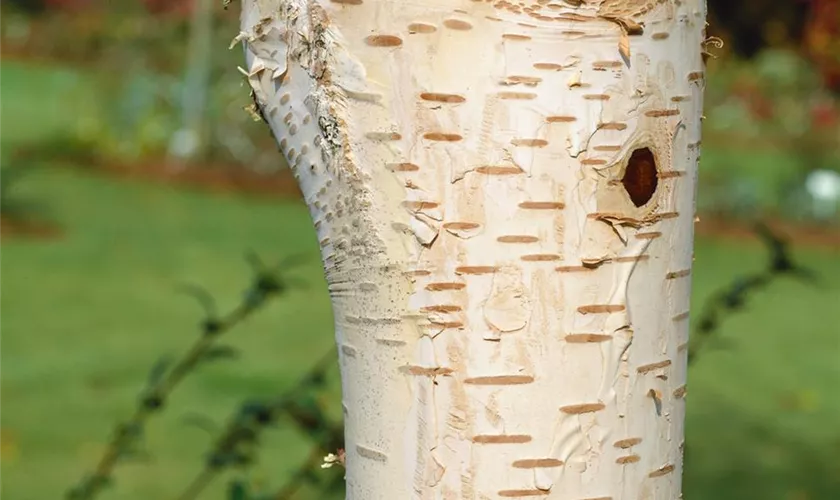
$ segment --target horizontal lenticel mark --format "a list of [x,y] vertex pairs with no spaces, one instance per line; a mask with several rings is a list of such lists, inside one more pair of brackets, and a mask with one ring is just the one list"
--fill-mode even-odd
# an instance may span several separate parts
[[462,311],[462,307],[457,305],[442,304],[438,305],[425,306],[421,308],[421,311],[426,312],[438,312],[442,313],[457,312]]
[[536,210],[557,210],[562,209],[566,206],[563,202],[553,201],[523,201],[525,202],[520,202],[518,206],[523,209]]
[[512,467],[522,469],[545,468],[559,467],[565,464],[563,461],[555,458],[540,458],[538,459],[525,459],[517,460],[512,463]]
[[448,28],[453,30],[460,31],[467,31],[472,29],[473,27],[471,23],[458,19],[447,19],[443,21],[443,25]]
[[672,317],[672,321],[678,322],[679,321],[687,320],[690,314],[688,310],[684,312],[676,315]]
[[430,209],[438,207],[440,203],[428,201],[406,200],[401,203],[402,206],[409,209],[417,211],[418,210]]
[[614,259],[614,262],[619,263],[631,263],[644,261],[649,260],[650,256],[646,254],[641,255],[629,256],[618,257]]
[[565,341],[569,343],[596,343],[608,341],[612,340],[613,336],[605,334],[587,333],[579,333],[577,334],[567,334],[564,338]]
[[434,141],[445,142],[455,142],[460,141],[464,138],[461,135],[453,133],[431,132],[423,134],[423,137],[428,140]]
[[603,130],[616,130],[620,131],[624,130],[628,127],[625,123],[617,122],[603,122],[598,125],[597,128]]
[[535,63],[532,65],[535,69],[542,70],[559,71],[563,69],[563,64],[543,62],[541,63]]
[[691,273],[691,269],[685,269],[680,271],[668,272],[666,275],[666,279],[676,279],[684,277],[688,277]]
[[634,236],[638,239],[653,239],[658,238],[662,236],[662,233],[657,231],[652,231],[654,232],[638,233]]
[[525,235],[506,235],[497,237],[497,241],[501,243],[531,243],[538,242],[539,238],[535,236]]
[[377,141],[394,141],[399,140],[402,138],[401,134],[394,132],[369,132],[364,134],[367,139]]
[[546,496],[550,494],[550,490],[530,489],[513,489],[511,490],[501,490],[497,493],[500,497],[509,498],[520,498],[529,497]]
[[410,366],[404,366],[400,367],[399,371],[417,376],[443,376],[452,374],[455,371],[451,368],[445,367],[425,367],[412,365]]
[[496,94],[500,99],[507,100],[531,100],[536,98],[538,94],[527,92],[515,92],[504,91]]
[[651,110],[644,112],[645,116],[652,117],[662,117],[675,116],[680,114],[680,111],[676,109],[661,109],[657,110]]
[[647,373],[654,370],[667,367],[672,364],[671,360],[663,360],[661,361],[644,365],[638,367],[637,370],[638,373],[641,374]]
[[567,414],[580,414],[596,412],[604,409],[605,405],[602,403],[584,403],[582,404],[568,405],[560,408],[560,411]]
[[522,75],[512,75],[505,78],[506,81],[512,83],[518,83],[535,85],[543,81],[543,79],[539,77],[526,76]]
[[499,166],[488,165],[476,167],[474,170],[477,173],[488,175],[512,175],[523,174],[524,172],[522,169],[516,166]]
[[485,376],[468,378],[464,380],[464,384],[479,385],[487,385],[491,386],[504,385],[520,385],[529,384],[534,382],[534,377],[525,375],[502,375],[498,376]]
[[596,61],[592,63],[593,69],[597,70],[601,70],[613,68],[620,68],[624,65],[621,61],[613,60],[608,61]]
[[472,437],[472,442],[482,444],[520,444],[532,441],[531,435],[513,434],[508,435],[477,435]]
[[620,312],[625,310],[625,306],[621,304],[592,304],[578,307],[577,311],[584,314],[601,313],[609,313]]
[[408,25],[408,29],[409,33],[417,33],[426,34],[435,32],[438,29],[433,25],[425,23],[412,23]]
[[455,269],[456,274],[474,274],[478,275],[483,274],[490,274],[495,273],[499,268],[495,266],[460,266]]
[[357,445],[356,450],[359,456],[369,459],[382,462],[387,462],[387,455],[383,452],[359,445]]
[[561,256],[558,254],[531,254],[529,255],[524,255],[519,258],[523,261],[530,262],[544,262],[561,260]]
[[648,477],[652,478],[659,477],[669,474],[675,470],[675,465],[671,464],[662,467],[649,473]]
[[402,45],[402,39],[398,37],[393,35],[388,35],[383,34],[379,35],[372,35],[365,38],[365,43],[371,46],[378,47],[396,47]]
[[548,141],[543,139],[531,138],[521,138],[517,139],[512,139],[511,142],[512,145],[522,147],[538,147],[536,148],[544,147],[548,145]]
[[455,94],[435,93],[421,93],[419,97],[423,100],[434,102],[449,103],[462,103],[466,101],[466,98],[460,95]]
[[576,121],[578,119],[574,116],[555,115],[557,116],[549,116],[546,118],[546,122],[551,123],[567,123]]
[[636,445],[642,442],[642,438],[636,437],[632,438],[628,438],[616,441],[614,444],[615,447],[623,449],[626,449]]
[[571,265],[567,266],[558,266],[555,270],[559,272],[591,272],[595,270],[595,268],[581,265]]
[[425,286],[425,289],[429,291],[435,291],[458,290],[462,290],[467,286],[463,283],[457,282],[437,282],[435,283],[430,283]]
[[412,163],[402,162],[404,163],[391,163],[386,165],[386,168],[391,171],[398,172],[418,171],[421,168],[417,165]]

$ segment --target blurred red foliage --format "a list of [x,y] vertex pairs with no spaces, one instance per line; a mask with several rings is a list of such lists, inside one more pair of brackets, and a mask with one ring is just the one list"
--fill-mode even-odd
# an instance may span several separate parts
[[186,15],[190,13],[194,0],[41,0],[47,8],[58,9],[69,11],[78,11],[90,8],[95,7],[97,3],[108,2],[121,2],[132,1],[143,4],[150,13],[158,14]]
[[820,69],[826,85],[836,92],[840,92],[840,0],[809,0],[810,6],[810,14],[806,24],[804,43],[807,53]]
[[[783,26],[791,37],[803,48],[806,55],[818,66],[826,85],[836,92],[840,92],[840,0],[751,0],[747,2],[732,2],[728,0],[708,0],[711,8],[712,29],[722,28],[728,34],[724,38],[732,42],[749,56],[753,51],[767,43],[765,31],[769,25]],[[108,4],[112,7],[118,3],[132,2],[142,4],[152,14],[185,18],[191,11],[195,0],[17,0],[13,3],[38,5],[61,10],[78,11]]]
[[756,81],[746,79],[742,79],[734,83],[731,91],[732,95],[744,103],[753,118],[762,121],[774,119],[774,105],[773,100],[766,96]]
[[812,126],[818,129],[829,129],[837,126],[840,121],[840,107],[838,107],[837,103],[830,101],[816,103],[811,110]]

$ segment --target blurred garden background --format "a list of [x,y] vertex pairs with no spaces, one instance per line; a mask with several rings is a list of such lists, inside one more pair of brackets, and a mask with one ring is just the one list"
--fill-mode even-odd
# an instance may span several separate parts
[[[341,415],[336,370],[330,362],[333,342],[329,301],[308,213],[266,127],[247,112],[252,103],[240,72],[242,51],[227,49],[238,30],[238,4],[225,8],[223,0],[4,0],[0,9],[0,161],[0,216],[2,220],[2,332],[0,456],[4,500],[60,498],[75,486],[110,481],[98,498],[130,500],[189,497],[216,499],[269,498],[307,500],[341,498],[341,470],[319,468],[323,455],[335,450]],[[840,0],[709,0],[709,33],[724,43],[710,43],[700,179],[694,286],[693,328],[701,339],[690,368],[684,492],[688,500],[824,500],[840,498]],[[139,399],[142,411],[154,413],[108,475],[94,474],[119,422],[130,421]],[[150,389],[178,369],[178,359],[201,339],[213,337],[209,355],[164,398]],[[205,309],[213,296],[219,316],[243,306],[248,317],[231,328]],[[788,241],[789,253],[754,230],[757,220]],[[749,276],[774,270],[772,281],[753,291]],[[281,278],[257,264],[256,254],[268,265],[284,258]],[[237,438],[235,445],[218,437],[244,419]],[[794,273],[778,259],[789,259],[804,270]],[[705,314],[716,300],[726,314]],[[140,427],[123,427],[122,433],[139,433]]]

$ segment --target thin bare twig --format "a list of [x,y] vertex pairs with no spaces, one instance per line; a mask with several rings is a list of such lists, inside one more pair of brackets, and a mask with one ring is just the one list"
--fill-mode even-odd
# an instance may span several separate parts
[[[301,427],[310,434],[323,431],[323,427],[327,427],[327,435],[332,434],[333,429],[319,411],[314,415],[297,406],[305,394],[315,388],[323,386],[326,370],[336,362],[336,349],[330,348],[295,385],[276,399],[267,402],[247,401],[243,403],[216,440],[211,452],[207,456],[205,466],[198,476],[215,475],[232,466],[248,466],[254,461],[259,438],[262,430],[272,425],[282,416],[288,415]],[[183,500],[191,500],[197,498],[210,481],[200,482],[196,477],[178,499]],[[316,446],[312,453],[320,458],[320,446]],[[331,443],[318,443],[322,445],[332,445],[335,438],[325,439]]]
[[145,422],[155,413],[161,410],[168,398],[181,381],[212,353],[219,338],[249,317],[267,303],[268,299],[283,293],[288,289],[287,281],[280,276],[278,268],[291,260],[287,257],[274,268],[269,269],[251,252],[248,259],[256,270],[253,282],[240,304],[224,317],[218,319],[213,308],[212,300],[208,294],[192,290],[192,294],[198,296],[207,311],[207,317],[201,323],[202,334],[170,370],[166,361],[157,363],[153,369],[148,385],[141,395],[134,413],[128,420],[117,425],[110,441],[94,470],[66,494],[68,500],[91,500],[111,483],[114,469],[119,461],[131,455],[142,436]]

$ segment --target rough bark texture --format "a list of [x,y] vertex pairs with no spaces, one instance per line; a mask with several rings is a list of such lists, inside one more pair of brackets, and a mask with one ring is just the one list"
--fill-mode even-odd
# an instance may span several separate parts
[[702,103],[705,8],[704,0],[551,0],[523,1],[245,0],[240,40],[245,41],[248,77],[261,109],[298,178],[318,232],[334,310],[342,373],[347,445],[347,498],[354,500],[544,498],[560,500],[627,499],[673,500],[680,496],[693,215]]

